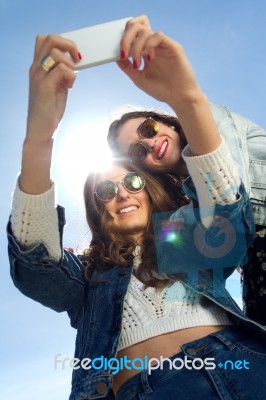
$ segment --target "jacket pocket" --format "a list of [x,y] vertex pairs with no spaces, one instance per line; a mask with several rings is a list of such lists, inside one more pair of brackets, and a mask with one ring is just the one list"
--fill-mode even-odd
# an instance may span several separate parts
[[251,189],[250,198],[253,205],[253,209],[254,213],[255,223],[261,225],[266,226],[266,160],[254,159],[250,159],[249,170]]
[[258,193],[258,200],[266,202],[265,198],[266,196],[266,160],[252,159],[250,159],[249,170],[250,180],[252,189],[254,189],[254,193]]

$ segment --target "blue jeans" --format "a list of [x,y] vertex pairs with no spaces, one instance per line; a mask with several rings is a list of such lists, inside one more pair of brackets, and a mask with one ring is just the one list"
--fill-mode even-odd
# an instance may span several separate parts
[[[265,398],[266,388],[266,346],[265,339],[254,337],[240,328],[233,326],[228,327],[206,337],[194,341],[181,346],[182,351],[170,358],[171,362],[178,358],[178,363],[172,364],[166,361],[161,369],[154,370],[150,373],[146,370],[136,375],[123,384],[117,393],[116,400],[189,400],[193,399],[198,400],[261,400]],[[206,358],[214,358],[215,367],[207,370],[206,365],[210,365]],[[191,369],[185,367],[181,368],[185,360],[189,360],[188,365]],[[200,369],[204,361],[205,367]],[[179,368],[174,369],[173,364]]]

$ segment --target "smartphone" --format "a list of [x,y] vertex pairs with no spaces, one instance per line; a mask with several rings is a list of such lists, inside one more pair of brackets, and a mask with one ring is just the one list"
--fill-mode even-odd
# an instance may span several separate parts
[[126,23],[131,17],[121,19],[117,20],[72,31],[60,34],[62,36],[76,43],[78,49],[82,56],[82,60],[74,64],[77,70],[78,70],[102,64],[117,60],[120,55],[120,41],[124,32]]

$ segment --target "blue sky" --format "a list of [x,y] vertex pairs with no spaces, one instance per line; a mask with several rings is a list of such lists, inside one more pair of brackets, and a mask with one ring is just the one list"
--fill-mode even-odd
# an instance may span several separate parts
[[[26,123],[28,87],[28,70],[32,60],[35,37],[38,33],[60,33],[115,19],[146,14],[150,19],[154,30],[160,30],[182,43],[193,65],[202,88],[212,101],[225,105],[266,127],[265,102],[266,84],[265,51],[266,23],[266,3],[262,0],[126,0],[102,1],[76,0],[72,2],[65,0],[0,0],[1,60],[0,64],[1,88],[1,110],[0,160],[1,180],[0,214],[1,286],[0,294],[1,338],[0,396],[4,400],[66,400],[70,390],[71,369],[54,369],[54,358],[57,353],[62,353],[62,357],[73,357],[75,332],[70,326],[67,315],[53,312],[25,297],[14,287],[10,278],[6,246],[5,228],[9,213],[12,190],[19,168]],[[157,102],[140,92],[113,63],[79,72],[76,83],[70,94],[67,109],[56,141],[53,174],[57,182],[59,203],[66,207],[68,224],[65,235],[65,245],[77,247],[90,238],[82,220],[81,183],[91,164],[95,162],[93,156],[104,159],[105,137],[110,114],[125,104],[131,104],[168,109],[165,105]],[[239,296],[232,280],[233,296]]]

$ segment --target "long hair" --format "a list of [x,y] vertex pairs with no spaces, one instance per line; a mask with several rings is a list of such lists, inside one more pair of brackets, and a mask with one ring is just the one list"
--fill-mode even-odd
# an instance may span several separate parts
[[[174,128],[174,132],[180,136],[181,151],[187,145],[187,141],[181,126],[177,118],[174,116],[153,111],[141,110],[125,112],[120,118],[115,120],[110,124],[107,139],[107,141],[112,152],[115,157],[121,157],[126,155],[121,154],[121,150],[118,143],[119,129],[129,120],[137,118],[151,118],[166,125]],[[177,173],[164,173],[164,179],[168,180],[170,186],[172,186],[171,190],[175,192],[175,202],[178,209],[180,206],[188,204],[189,200],[187,196],[182,192],[182,185],[184,178],[180,176],[177,171]],[[141,168],[149,171],[145,164],[141,164]]]
[[[92,239],[89,248],[84,251],[84,256],[87,262],[85,270],[85,277],[89,280],[93,270],[97,269],[99,275],[105,270],[110,268],[115,265],[120,265],[123,269],[131,265],[136,244],[131,237],[124,234],[120,234],[113,229],[112,218],[105,208],[103,204],[95,195],[95,183],[99,174],[91,172],[88,176],[84,186],[84,197],[86,216],[87,222],[92,234]],[[143,234],[140,253],[141,259],[141,263],[137,269],[136,276],[148,286],[152,286],[156,287],[161,280],[154,277],[153,271],[156,271],[156,256],[151,219],[153,212],[164,212],[178,209],[174,200],[175,194],[169,181],[165,180],[158,176],[139,169],[138,167],[127,161],[118,161],[114,163],[124,167],[131,172],[136,172],[145,179],[145,189],[149,196],[151,203],[151,208],[146,228]]]

